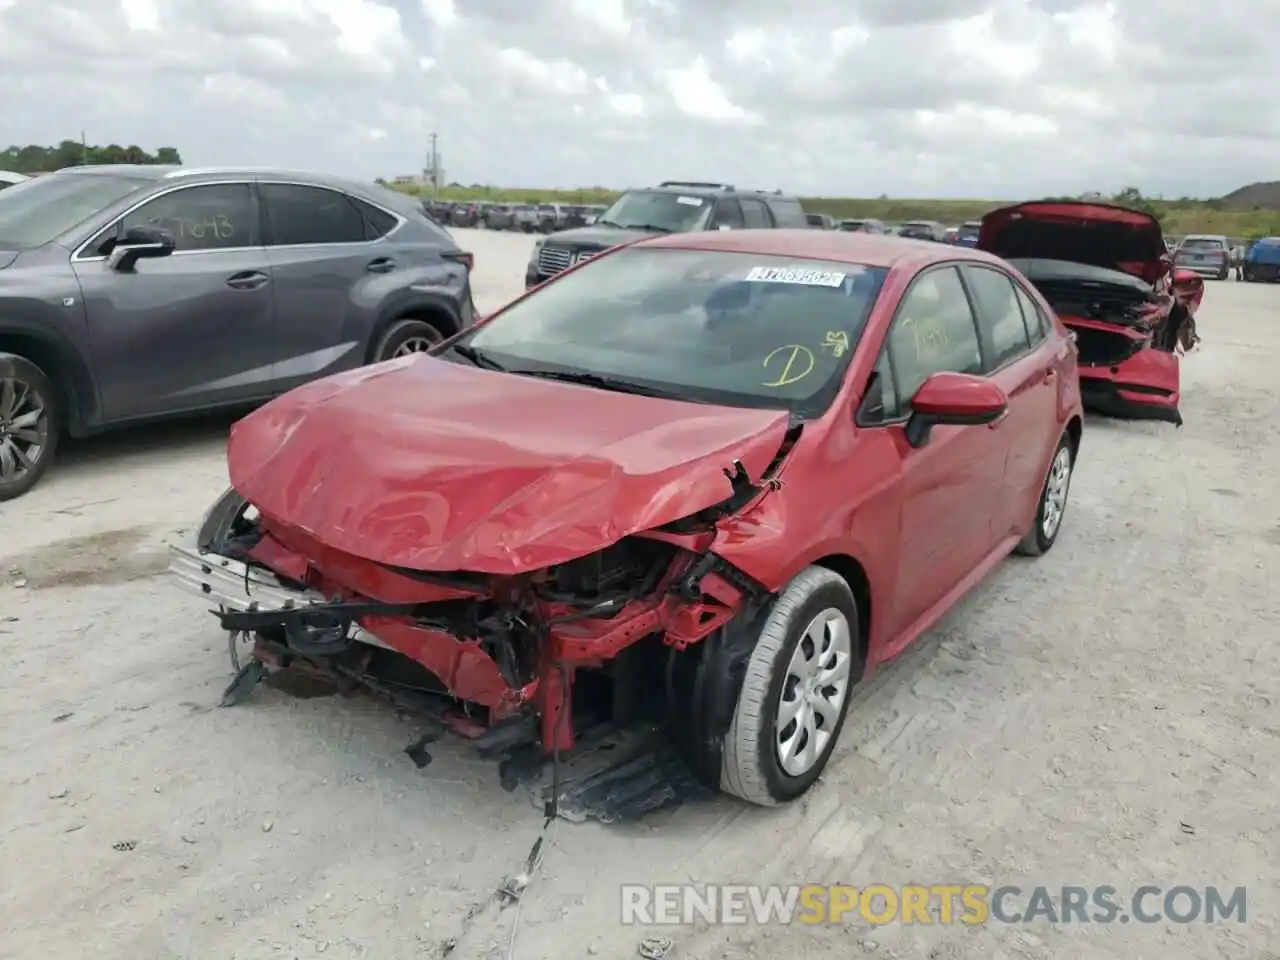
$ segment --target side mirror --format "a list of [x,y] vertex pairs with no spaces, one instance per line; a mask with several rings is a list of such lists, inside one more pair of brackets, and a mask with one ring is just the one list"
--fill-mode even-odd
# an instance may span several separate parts
[[133,226],[126,231],[124,237],[117,241],[108,255],[107,264],[110,269],[120,272],[131,272],[139,259],[159,258],[171,255],[175,249],[175,243],[171,235],[157,228],[145,226]]
[[911,446],[919,448],[926,443],[931,429],[937,425],[976,426],[993,424],[1004,416],[1008,407],[1008,397],[998,385],[983,377],[951,372],[939,372],[929,377],[920,387],[910,402],[911,414],[906,425],[906,439]]

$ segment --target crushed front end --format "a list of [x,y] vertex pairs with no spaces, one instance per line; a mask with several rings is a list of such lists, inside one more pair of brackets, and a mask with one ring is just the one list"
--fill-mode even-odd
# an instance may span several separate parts
[[321,677],[341,691],[370,691],[475,742],[484,754],[503,755],[522,748],[556,759],[573,751],[582,732],[643,722],[665,725],[672,715],[668,698],[679,679],[671,660],[769,599],[763,588],[708,550],[716,536],[715,520],[766,495],[769,484],[752,484],[741,474],[730,477],[733,494],[714,508],[662,528],[630,535],[607,547],[571,561],[516,576],[425,572],[388,566],[335,550],[300,530],[261,516],[232,490],[211,511],[197,548],[171,547],[170,574],[177,585],[207,601],[230,637],[252,640],[252,655],[242,664],[223,698],[226,706],[241,700],[263,679],[283,671]]

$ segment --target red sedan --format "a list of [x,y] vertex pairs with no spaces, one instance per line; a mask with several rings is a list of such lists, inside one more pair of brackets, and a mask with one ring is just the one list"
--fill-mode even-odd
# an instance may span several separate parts
[[1099,203],[1042,200],[1008,207],[988,213],[980,225],[977,247],[1005,259],[1035,285],[1077,338],[1084,405],[1097,412],[1123,418],[1155,420],[1181,425],[1179,352],[1196,343],[1194,317],[1203,296],[1204,280],[1190,270],[1175,270],[1158,221],[1145,212]]
[[559,762],[603,716],[619,729],[647,719],[662,724],[702,783],[765,806],[795,799],[815,782],[834,748],[855,686],[927,630],[1011,552],[1042,555],[1059,535],[1083,427],[1075,347],[1039,293],[1000,259],[965,248],[859,233],[772,230],[670,235],[617,248],[566,271],[433,352],[337,375],[296,389],[235,424],[227,451],[233,487],[205,519],[198,552],[175,550],[173,572],[219,609],[224,628],[253,635],[256,646],[227,695],[235,701],[269,670],[290,667],[325,673],[391,696],[437,697],[445,723],[488,747],[518,745]]

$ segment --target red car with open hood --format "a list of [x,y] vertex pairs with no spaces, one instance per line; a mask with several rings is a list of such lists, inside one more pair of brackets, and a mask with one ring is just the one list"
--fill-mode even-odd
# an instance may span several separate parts
[[1191,271],[1175,271],[1158,220],[1144,212],[1100,203],[1043,201],[1015,205],[990,212],[981,223],[977,247],[1005,259],[1036,286],[1077,339],[1083,401],[1087,408],[1118,417],[1181,423],[1179,351],[1195,343],[1194,317],[1203,295],[1204,281]]
[[[222,627],[255,643],[226,696],[234,703],[270,670],[309,670],[430,710],[433,723],[474,738],[482,752],[556,771],[567,756],[588,750],[601,730],[658,729],[700,783],[766,805],[794,799],[814,783],[834,748],[855,685],[930,627],[1011,551],[1041,555],[1059,535],[1082,425],[1075,346],[1044,300],[1001,260],[978,251],[893,237],[830,231],[774,230],[671,235],[617,248],[568,270],[432,352],[334,376],[293,390],[235,424],[227,451],[233,488],[206,517],[196,550],[175,548],[172,571],[181,583],[218,608]],[[638,757],[609,769],[647,782],[609,793],[632,799],[661,780]]]

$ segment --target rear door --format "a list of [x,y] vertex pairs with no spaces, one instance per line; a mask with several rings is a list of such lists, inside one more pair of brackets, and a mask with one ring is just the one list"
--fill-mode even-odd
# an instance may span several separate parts
[[[267,253],[273,275],[277,332],[275,350],[279,390],[286,390],[311,379],[363,364],[382,295],[377,291],[403,267],[380,236],[362,202],[338,190],[313,184],[263,181],[259,186]],[[393,229],[401,218],[379,209],[382,219],[377,226]]]
[[754,198],[742,197],[741,204],[745,227],[747,229],[773,229],[773,220],[767,208],[761,200]]
[[[272,390],[274,309],[270,263],[261,242],[253,183],[235,180],[176,187],[147,199],[89,241],[71,260],[83,294],[105,419],[115,421],[264,399]],[[127,228],[144,225],[162,228],[173,236],[177,248],[169,257],[139,260],[131,272],[117,272],[107,266],[105,254]]]
[[994,533],[997,540],[1024,527],[1038,497],[1049,457],[1058,440],[1056,421],[1058,386],[1057,364],[1037,314],[1026,319],[1012,277],[993,267],[967,264],[959,268],[973,304],[982,342],[987,373],[1009,396],[1009,410],[1003,422],[992,425],[1007,434],[1008,448],[1004,471],[1005,495],[993,516]]

